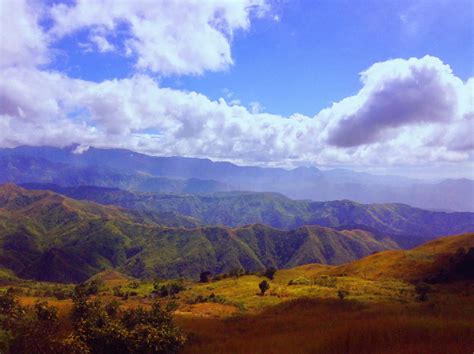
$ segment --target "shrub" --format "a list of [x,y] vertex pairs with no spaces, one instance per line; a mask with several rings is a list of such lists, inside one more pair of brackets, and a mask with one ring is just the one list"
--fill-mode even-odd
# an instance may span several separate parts
[[259,288],[261,292],[262,297],[265,293],[270,287],[269,283],[265,280],[263,280],[263,281],[259,283]]
[[200,273],[200,282],[202,283],[206,283],[210,281],[210,277],[211,273],[210,271],[205,271]]
[[428,298],[427,294],[431,291],[431,288],[427,283],[421,282],[415,286],[415,291],[417,295],[416,299],[420,301],[426,301]]
[[308,279],[302,276],[303,277],[298,277],[297,279],[291,280],[289,281],[288,285],[310,285],[311,283],[312,282]]
[[121,288],[120,284],[119,286],[115,286],[113,289],[113,295],[117,297],[123,297],[124,294],[123,293],[121,289]]
[[[100,302],[87,300],[83,302],[74,302],[74,307],[80,307],[73,312],[82,314],[74,320],[75,332],[65,342],[70,346],[74,346],[77,352],[104,353],[175,353],[183,345],[185,338],[172,322],[172,316],[169,308],[162,309],[160,304],[155,302],[150,310],[140,308],[125,310],[121,316],[111,316]],[[76,348],[81,348],[82,352]]]
[[313,284],[316,285],[324,287],[333,288],[335,288],[337,284],[337,279],[333,277],[331,277],[327,275],[323,275],[321,276],[313,279]]
[[340,300],[344,300],[347,295],[349,294],[348,291],[340,289],[339,289],[337,293],[338,297]]
[[110,317],[115,317],[117,314],[120,307],[120,303],[118,301],[114,300],[105,305],[105,310]]
[[264,276],[271,280],[273,280],[275,275],[277,271],[274,267],[270,267],[266,269],[264,273]]
[[241,276],[245,274],[245,270],[242,268],[236,268],[232,270],[231,270],[228,275],[230,277],[232,277],[236,279]]

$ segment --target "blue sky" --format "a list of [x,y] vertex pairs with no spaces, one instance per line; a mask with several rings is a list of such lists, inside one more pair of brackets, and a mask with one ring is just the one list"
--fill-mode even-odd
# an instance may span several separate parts
[[79,144],[81,152],[91,146],[106,148],[124,148],[155,155],[178,155],[225,160],[247,165],[294,167],[300,166],[341,167],[374,172],[421,176],[474,177],[474,75],[473,2],[466,0],[352,0],[300,0],[292,1],[246,0],[119,1],[107,0],[47,1],[35,0],[0,0],[0,147],[12,147],[25,144],[64,146]]
[[[213,99],[221,97],[240,100],[245,106],[258,101],[267,112],[288,116],[296,112],[311,116],[333,103],[357,92],[361,87],[359,73],[375,63],[395,58],[422,57],[426,55],[433,55],[448,63],[458,77],[466,80],[473,75],[474,50],[472,4],[467,0],[444,1],[434,0],[423,1],[401,0],[338,0],[332,1],[296,0],[290,1],[272,2],[271,14],[254,20],[249,30],[236,32],[232,45],[233,65],[226,70],[190,76],[186,75],[156,76],[163,86],[200,92]],[[87,31],[82,31],[61,41],[55,46],[66,54],[58,56],[50,67],[68,72],[71,76],[97,81],[113,78],[122,78],[132,75],[134,59],[112,53],[85,52],[77,43],[86,42]]]

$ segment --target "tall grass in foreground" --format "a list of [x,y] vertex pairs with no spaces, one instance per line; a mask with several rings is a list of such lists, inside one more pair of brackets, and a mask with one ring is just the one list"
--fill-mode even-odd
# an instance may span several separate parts
[[[474,321],[469,300],[460,298],[458,303],[450,305],[418,304],[362,304],[350,301],[324,300],[303,298],[270,308],[258,314],[225,319],[185,317],[177,319],[179,325],[191,335],[183,353],[243,353],[247,354],[312,353],[387,353],[391,354],[448,353],[470,353],[474,351]],[[458,311],[464,306],[471,309],[467,312]],[[454,306],[451,310],[445,306]]]

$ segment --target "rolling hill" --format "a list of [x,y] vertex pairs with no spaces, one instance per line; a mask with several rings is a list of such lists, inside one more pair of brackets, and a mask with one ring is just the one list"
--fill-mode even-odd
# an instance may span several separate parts
[[409,250],[397,250],[380,252],[332,269],[329,273],[333,275],[343,275],[355,276],[373,280],[386,279],[399,279],[412,282],[420,281],[439,282],[467,279],[474,280],[474,232],[461,235],[439,238]]
[[166,277],[186,277],[197,278],[202,271],[208,270],[214,273],[229,272],[238,269],[260,271],[269,266],[284,268],[314,262],[333,264],[344,263],[384,249],[398,248],[398,244],[389,238],[382,238],[362,230],[341,231],[319,226],[307,226],[288,231],[279,230],[259,224],[236,228],[212,227],[177,228],[159,225],[153,220],[114,206],[104,206],[88,201],[79,201],[48,191],[30,191],[14,185],[2,185],[0,191],[0,266],[10,270],[20,277],[46,281],[69,282],[80,282],[103,270],[115,268],[135,277],[141,278]]

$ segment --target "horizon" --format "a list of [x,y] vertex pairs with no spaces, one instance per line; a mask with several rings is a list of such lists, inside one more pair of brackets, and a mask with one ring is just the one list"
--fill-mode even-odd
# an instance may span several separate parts
[[296,2],[257,0],[247,0],[168,3],[147,1],[115,2],[1,0],[0,5],[1,26],[0,61],[0,147],[14,147],[24,145],[65,147],[77,142],[83,151],[89,147],[120,148],[156,156],[183,156],[230,162],[244,166],[295,168],[299,167],[338,168],[383,175],[396,175],[419,179],[462,178],[474,179],[474,54],[472,2],[466,0],[446,1],[362,1],[351,3],[344,1]]
[[345,167],[309,166],[304,165],[287,167],[283,166],[265,166],[246,164],[224,159],[220,160],[203,157],[181,156],[177,155],[153,155],[122,148],[109,148],[95,147],[91,146],[78,152],[72,151],[81,146],[78,144],[72,144],[64,147],[58,147],[46,145],[40,146],[21,145],[13,148],[0,148],[1,149],[9,149],[13,150],[17,148],[55,148],[71,152],[76,155],[82,155],[91,149],[102,150],[110,150],[127,151],[140,154],[151,157],[166,158],[182,158],[189,159],[206,160],[215,163],[228,163],[238,167],[255,167],[263,169],[280,169],[288,171],[297,170],[302,168],[307,169],[315,169],[322,172],[329,171],[346,171],[354,173],[366,174],[374,176],[389,177],[403,178],[415,180],[431,182],[433,183],[440,182],[444,180],[465,180],[474,181],[474,178],[464,177],[458,177],[426,176],[427,177],[412,176],[400,174],[390,174],[381,172],[364,170],[353,169]]

